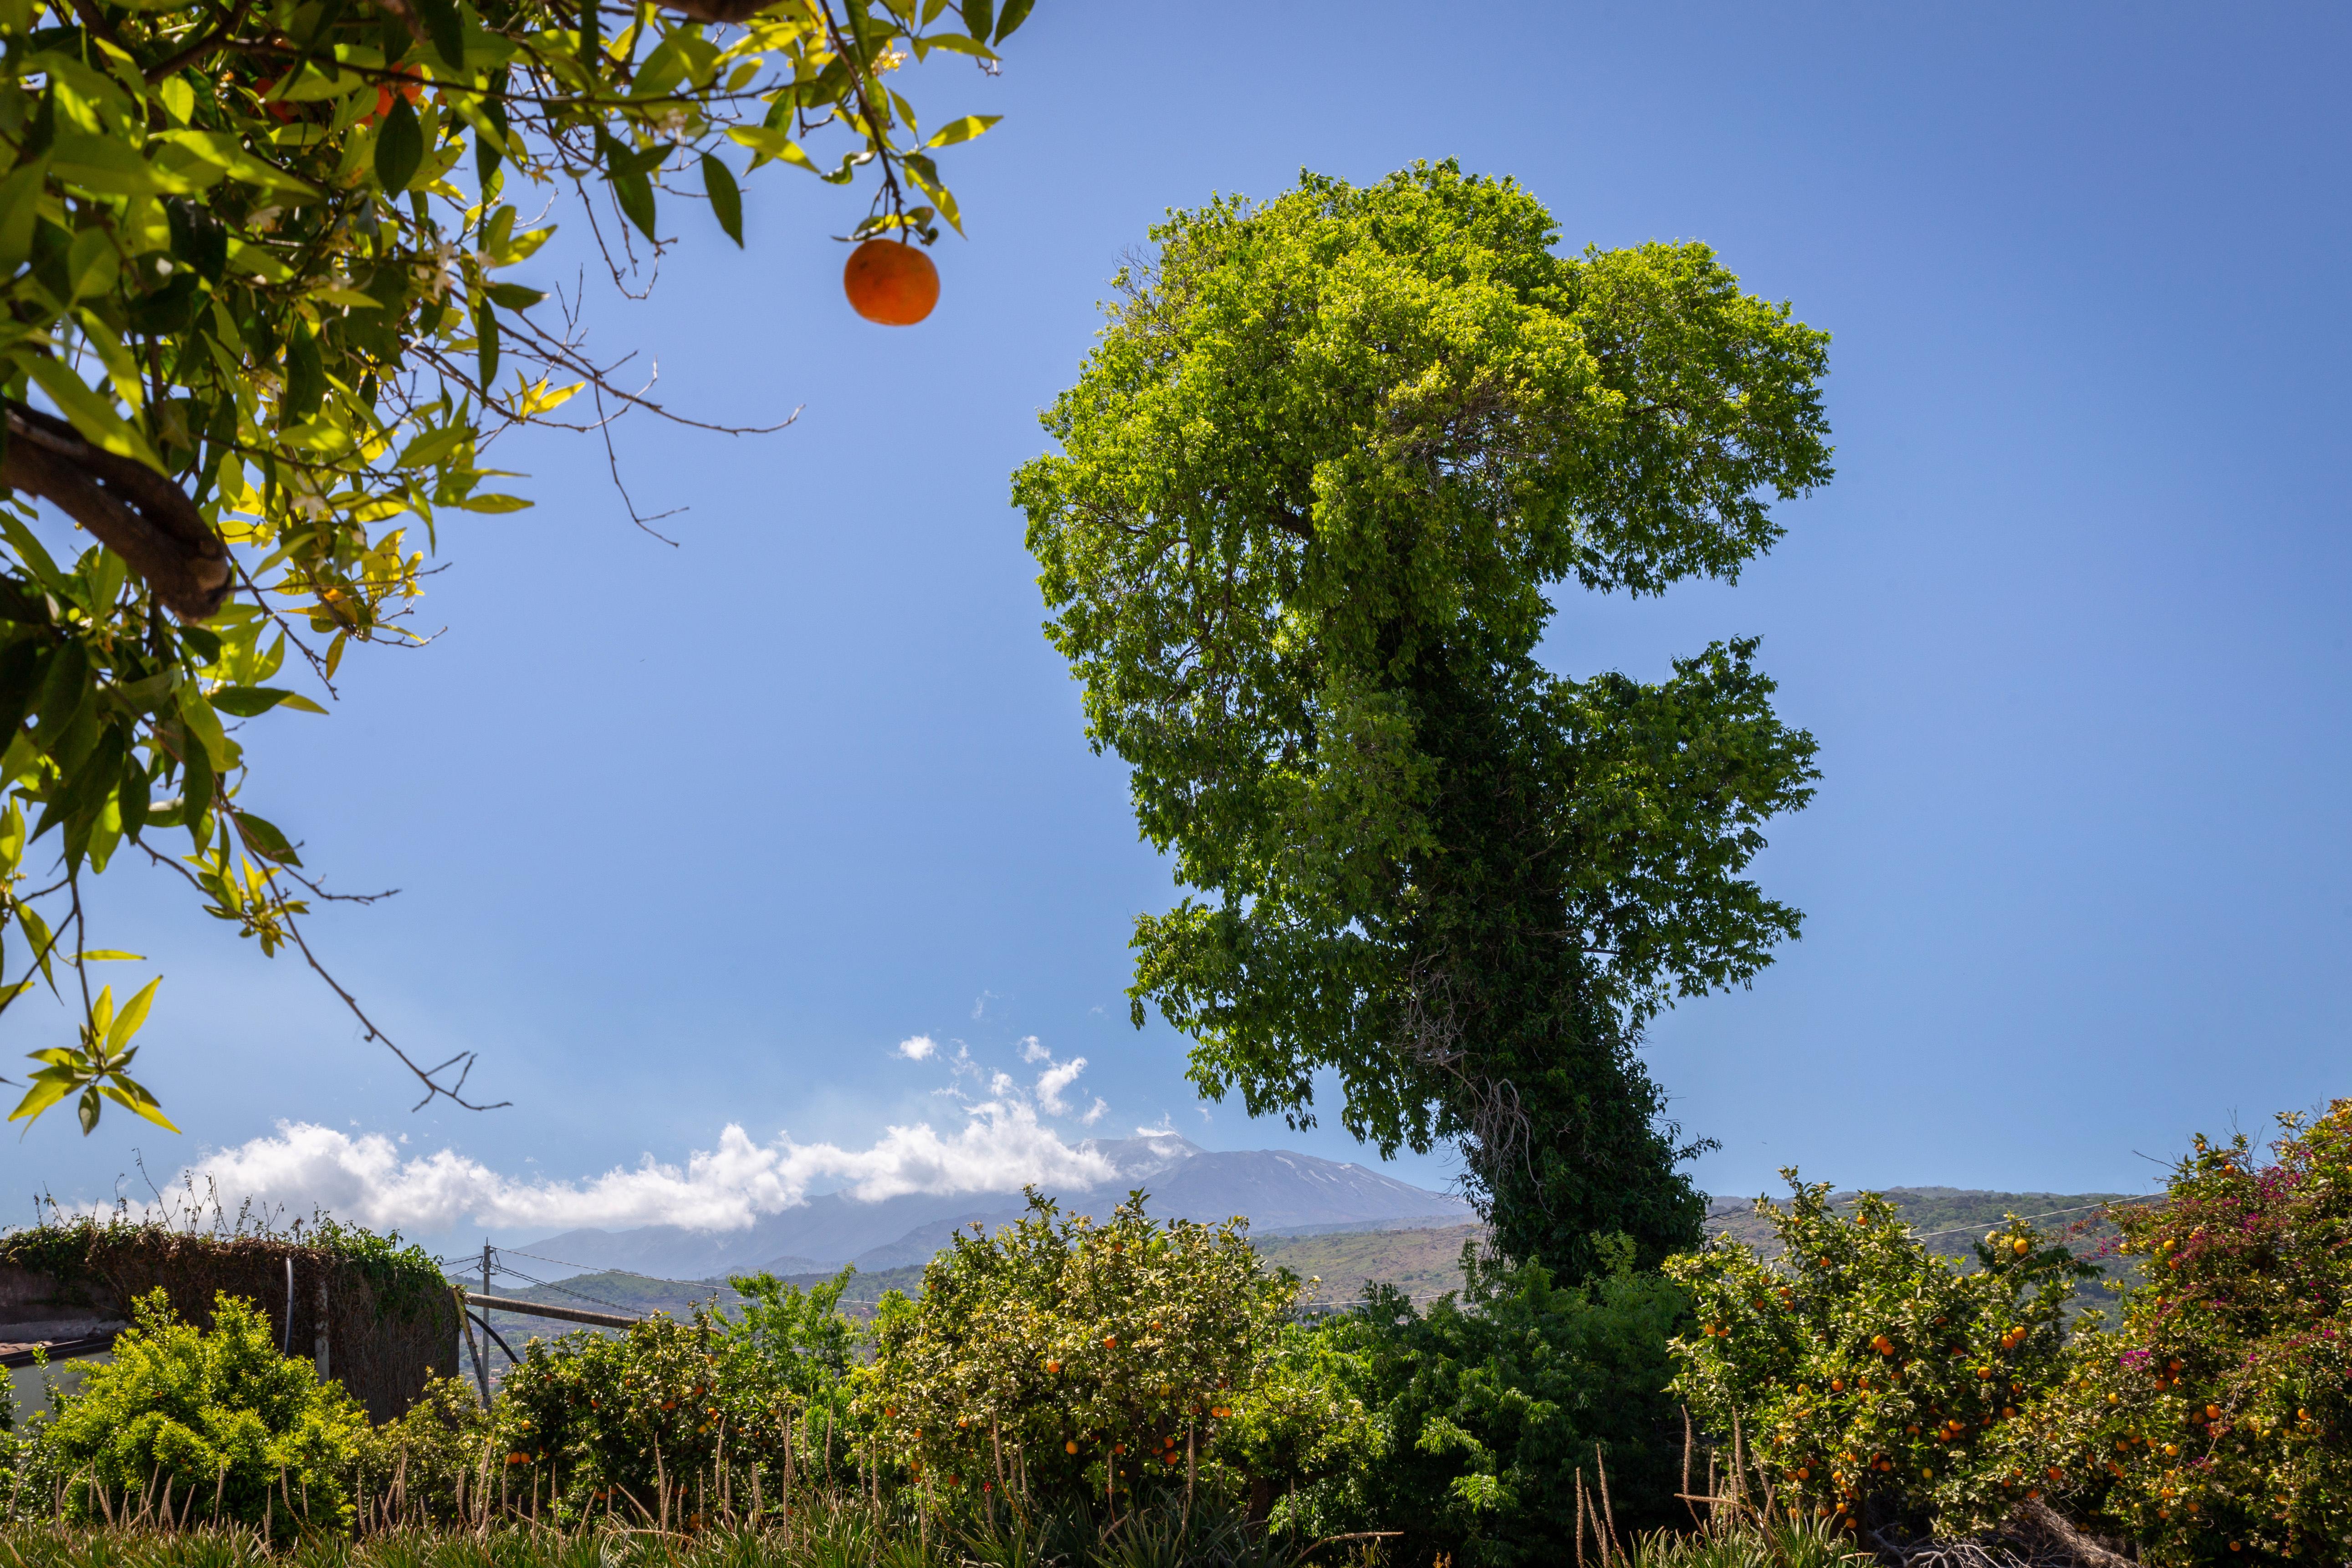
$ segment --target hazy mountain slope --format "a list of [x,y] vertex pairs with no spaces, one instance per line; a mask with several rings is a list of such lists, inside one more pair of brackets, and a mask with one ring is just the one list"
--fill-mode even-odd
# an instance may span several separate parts
[[[674,1278],[708,1278],[764,1267],[780,1273],[811,1270],[854,1259],[869,1268],[924,1261],[959,1225],[977,1219],[991,1227],[1022,1213],[1020,1194],[942,1196],[910,1194],[870,1204],[829,1194],[737,1232],[710,1235],[664,1226],[617,1232],[577,1229],[516,1249],[583,1270],[619,1268]],[[1357,1165],[1281,1151],[1208,1152],[1170,1134],[1087,1145],[1108,1159],[1118,1173],[1110,1183],[1054,1194],[1067,1210],[1101,1215],[1139,1186],[1150,1193],[1150,1213],[1158,1217],[1215,1221],[1245,1214],[1257,1230],[1420,1221],[1454,1225],[1472,1217],[1467,1205]]]

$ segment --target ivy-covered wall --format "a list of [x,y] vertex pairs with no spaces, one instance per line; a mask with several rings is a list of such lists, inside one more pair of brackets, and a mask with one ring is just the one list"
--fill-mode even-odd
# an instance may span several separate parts
[[71,1218],[0,1235],[0,1338],[8,1325],[127,1321],[132,1299],[161,1286],[182,1318],[208,1327],[219,1292],[250,1300],[278,1327],[280,1342],[294,1355],[315,1354],[323,1283],[330,1373],[380,1422],[404,1413],[429,1378],[460,1371],[457,1310],[440,1269],[420,1248],[328,1220],[279,1234],[200,1232],[117,1218]]

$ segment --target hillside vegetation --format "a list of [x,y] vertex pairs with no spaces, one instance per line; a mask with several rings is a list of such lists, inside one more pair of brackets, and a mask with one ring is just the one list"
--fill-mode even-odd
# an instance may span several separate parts
[[[1429,1229],[1358,1231],[1255,1237],[1251,1246],[1270,1263],[1317,1282],[1309,1300],[1322,1310],[1346,1308],[1372,1283],[1391,1285],[1419,1305],[1464,1288],[1461,1254],[1465,1244],[1485,1240],[1485,1226],[1460,1225]],[[2071,1250],[2100,1265],[2104,1279],[2130,1266],[2105,1247],[2116,1232],[2100,1215],[2101,1205],[2130,1197],[2114,1193],[2008,1192],[1922,1186],[1887,1189],[1883,1194],[1933,1253],[1969,1260],[1973,1244],[2008,1215],[2044,1216],[2046,1229],[2065,1239]],[[664,1280],[616,1269],[580,1275],[552,1285],[498,1289],[502,1296],[593,1310],[683,1316],[699,1302],[727,1311],[741,1300],[722,1279]],[[923,1268],[911,1265],[854,1274],[840,1301],[843,1310],[860,1321],[870,1320],[882,1296],[893,1289],[913,1296],[921,1289]],[[1777,1247],[1769,1222],[1755,1212],[1750,1198],[1716,1197],[1706,1222],[1709,1236],[1728,1235],[1770,1254]],[[529,1336],[551,1337],[573,1326],[500,1311],[490,1321],[519,1352]],[[2088,1279],[2076,1290],[2073,1310],[2100,1305],[2109,1298],[2100,1279]],[[1848,1191],[1832,1198],[1834,1212],[1851,1214],[1858,1195]],[[803,1289],[834,1277],[821,1271],[787,1277]],[[507,1359],[492,1347],[494,1367]]]

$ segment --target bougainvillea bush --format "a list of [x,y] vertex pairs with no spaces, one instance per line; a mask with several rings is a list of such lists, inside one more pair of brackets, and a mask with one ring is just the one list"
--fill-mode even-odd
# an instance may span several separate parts
[[2095,1270],[2013,1216],[1975,1247],[1977,1267],[1966,1270],[1927,1250],[1899,1221],[1893,1204],[1864,1193],[1849,1215],[1832,1209],[1827,1185],[1801,1184],[1790,1170],[1791,1200],[1784,1206],[1758,1199],[1783,1250],[1772,1259],[1731,1238],[1669,1260],[1666,1271],[1693,1291],[1697,1327],[1671,1345],[1677,1368],[1672,1385],[1717,1445],[1763,1470],[1783,1502],[1853,1529],[1888,1524],[1963,1532],[1988,1524],[2041,1489],[2000,1434],[2066,1374],[2063,1307],[2078,1278]]
[[2079,1340],[2072,1376],[2032,1417],[2018,1446],[2063,1507],[2139,1542],[2143,1560],[2168,1565],[2252,1561],[2342,1563],[2352,1551],[2352,1100],[2340,1100],[2313,1123],[2288,1117],[2268,1163],[2258,1160],[2242,1135],[2218,1145],[2201,1138],[2177,1168],[2161,1203],[2113,1208],[2123,1252],[2144,1259],[2145,1283],[2126,1296],[2116,1329]]

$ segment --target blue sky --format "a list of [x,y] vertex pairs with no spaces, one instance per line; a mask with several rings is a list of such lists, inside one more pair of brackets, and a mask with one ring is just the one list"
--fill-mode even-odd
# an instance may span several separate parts
[[[114,1115],[88,1141],[58,1116],[0,1147],[0,1194],[103,1197],[139,1151],[158,1175],[291,1121],[455,1154],[523,1184],[716,1149],[722,1126],[863,1151],[893,1124],[953,1132],[999,1069],[1045,1130],[1066,1139],[1164,1122],[1206,1144],[1364,1156],[1335,1128],[1297,1134],[1192,1100],[1175,1036],[1124,1021],[1128,921],[1173,900],[1166,869],[1135,838],[1118,764],[1086,751],[1072,684],[1046,645],[1006,473],[1041,446],[1034,413],[1072,378],[1118,258],[1166,206],[1284,189],[1303,166],[1365,182],[1421,156],[1518,177],[1557,214],[1569,246],[1703,238],[1752,287],[1832,331],[1835,485],[1784,510],[1788,539],[1742,581],[1637,604],[1568,594],[1546,653],[1561,669],[1649,675],[1716,637],[1759,633],[1788,716],[1822,742],[1820,797],[1774,831],[1760,877],[1809,913],[1805,937],[1749,991],[1685,1005],[1655,1027],[1649,1056],[1687,1131],[1723,1141],[1698,1173],[1714,1192],[1757,1192],[1785,1162],[1837,1183],[2140,1190],[2189,1137],[2347,1093],[2347,16],[2332,6],[1137,5],[1043,0],[992,83],[961,67],[925,72],[926,110],[1008,117],[950,163],[971,237],[941,246],[942,305],[917,330],[868,327],[841,302],[838,244],[863,202],[774,169],[748,188],[746,254],[691,211],[650,304],[590,287],[598,343],[658,354],[664,395],[688,413],[799,422],[758,440],[626,429],[627,478],[647,509],[685,505],[672,550],[630,527],[589,444],[552,436],[505,448],[536,510],[449,522],[425,620],[449,629],[430,649],[356,658],[331,720],[278,714],[247,731],[265,768],[247,796],[342,888],[404,889],[390,904],[318,919],[320,949],[392,1033],[422,1057],[480,1050],[476,1086],[512,1110],[411,1112],[402,1076],[293,962],[264,962],[149,871],[108,876],[106,918],[167,976],[142,1066],[189,1134],[177,1140]],[[1037,1105],[1028,1037],[1084,1068],[1057,1119]],[[7,1055],[47,1043],[59,1015],[11,1010]],[[1451,1171],[1441,1154],[1395,1167],[1433,1186]],[[571,281],[561,241],[529,281]]]

